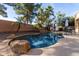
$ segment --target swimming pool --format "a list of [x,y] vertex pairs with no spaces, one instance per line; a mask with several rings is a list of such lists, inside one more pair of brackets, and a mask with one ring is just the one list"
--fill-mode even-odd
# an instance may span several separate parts
[[53,33],[52,33],[48,32],[50,33],[46,33],[35,35],[25,35],[20,38],[25,39],[29,41],[31,46],[31,48],[40,48],[47,47],[54,44],[58,42],[61,37],[62,39],[62,36],[59,37],[59,36]]

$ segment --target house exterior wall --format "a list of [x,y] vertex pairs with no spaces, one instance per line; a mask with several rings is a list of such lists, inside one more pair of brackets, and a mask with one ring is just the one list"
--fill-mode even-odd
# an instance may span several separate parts
[[[18,24],[15,22],[10,21],[0,20],[0,32],[16,32],[18,28]],[[27,24],[21,24],[21,26],[19,32],[31,31],[32,30],[32,26]]]
[[78,33],[79,33],[79,13],[77,13],[75,17],[75,32]]

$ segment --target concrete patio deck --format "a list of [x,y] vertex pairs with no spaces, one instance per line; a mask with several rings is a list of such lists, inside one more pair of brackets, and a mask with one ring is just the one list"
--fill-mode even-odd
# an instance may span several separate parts
[[[76,38],[72,38],[72,35],[71,38],[68,38],[68,36],[65,36],[65,38],[61,39],[59,42],[54,45],[52,45],[48,47],[44,48],[32,49],[26,54],[20,56],[28,56],[33,55],[46,56],[79,56],[79,38],[78,36],[76,40]],[[9,40],[10,40],[12,39],[8,39],[4,38],[10,35],[5,34],[7,35],[2,34],[4,35],[0,34],[0,56],[10,56],[15,55],[10,49],[10,47],[8,45]]]
[[31,51],[27,54],[30,55],[28,54],[33,55],[40,55],[53,56],[79,56],[79,40],[77,39],[71,39],[65,38],[61,40],[57,43],[56,44],[46,48],[36,49],[37,50],[32,50],[32,53]]

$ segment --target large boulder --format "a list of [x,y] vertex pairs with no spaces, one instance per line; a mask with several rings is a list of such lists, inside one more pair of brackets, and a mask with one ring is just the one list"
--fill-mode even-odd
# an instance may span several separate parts
[[12,51],[16,54],[26,54],[30,49],[30,45],[28,41],[26,40],[15,40],[11,42],[10,41],[10,46]]

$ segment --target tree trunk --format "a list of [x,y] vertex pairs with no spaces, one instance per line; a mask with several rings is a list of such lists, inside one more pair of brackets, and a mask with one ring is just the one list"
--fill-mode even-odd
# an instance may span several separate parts
[[20,29],[21,25],[22,24],[18,23],[18,27],[16,33],[18,33]]

